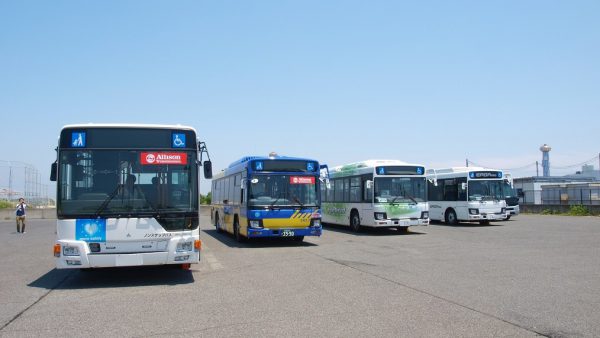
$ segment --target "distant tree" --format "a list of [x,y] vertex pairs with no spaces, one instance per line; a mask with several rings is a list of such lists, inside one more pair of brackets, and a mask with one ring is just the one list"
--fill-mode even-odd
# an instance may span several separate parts
[[212,195],[209,191],[207,195],[204,195],[200,194],[200,200],[201,204],[203,204],[207,205],[211,204],[212,199]]

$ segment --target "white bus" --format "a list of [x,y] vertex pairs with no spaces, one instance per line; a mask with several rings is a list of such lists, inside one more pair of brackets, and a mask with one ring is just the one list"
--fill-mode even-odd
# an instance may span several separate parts
[[322,216],[323,223],[349,225],[353,231],[359,231],[362,226],[395,228],[403,232],[408,231],[408,226],[429,225],[428,205],[426,195],[426,184],[425,167],[417,164],[411,164],[395,160],[369,160],[340,166],[329,169],[330,183],[322,185]]
[[444,169],[428,170],[428,194],[431,220],[442,221],[454,225],[461,221],[470,222],[479,222],[485,225],[491,221],[506,219],[506,204],[503,191],[504,177],[502,170],[474,167],[455,167]]
[[519,215],[520,211],[519,202],[519,198],[514,188],[513,182],[512,175],[508,173],[504,173],[505,178],[504,183],[504,193],[506,204],[507,217],[506,220],[508,220],[513,216]]
[[[54,253],[57,269],[176,264],[188,269],[191,263],[199,263],[201,244],[199,236],[199,183],[198,166],[202,161],[202,154],[207,153],[204,143],[197,141],[195,129],[183,126],[84,124],[65,126],[60,133],[56,161],[52,166],[51,180],[57,182],[57,223]],[[210,178],[211,174],[210,160],[203,163],[205,177]]]

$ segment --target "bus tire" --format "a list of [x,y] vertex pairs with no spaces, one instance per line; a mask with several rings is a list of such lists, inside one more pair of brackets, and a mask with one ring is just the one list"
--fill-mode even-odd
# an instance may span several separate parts
[[239,222],[237,217],[235,217],[234,220],[233,228],[234,232],[234,236],[237,242],[241,243],[244,242],[244,238],[241,234],[240,231],[240,227]]
[[456,213],[454,210],[455,209],[448,209],[445,214],[445,222],[450,225],[457,225],[458,223],[458,221]]
[[396,228],[398,232],[405,234],[409,232],[409,227],[398,227]]
[[304,240],[304,236],[295,236],[294,235],[293,240],[297,242],[302,242]]
[[507,216],[506,220],[505,218],[506,221],[510,220],[511,216],[510,214],[509,216]]
[[360,217],[358,211],[354,210],[351,211],[350,222],[350,226],[351,230],[355,232],[359,232],[361,230],[360,227]]
[[218,233],[222,233],[223,231],[223,230],[220,225],[220,220],[218,212],[215,215],[215,224],[216,230]]
[[483,221],[479,221],[480,225],[490,225],[490,221],[488,220],[481,220]]

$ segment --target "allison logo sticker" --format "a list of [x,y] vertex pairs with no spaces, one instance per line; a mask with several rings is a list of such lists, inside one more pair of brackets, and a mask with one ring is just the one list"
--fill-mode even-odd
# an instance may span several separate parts
[[291,176],[290,179],[290,183],[293,184],[315,184],[315,177],[311,176],[310,177],[302,176]]
[[167,164],[178,165],[182,165],[187,164],[187,154],[180,152],[142,152],[141,155],[140,161],[142,165],[163,165]]

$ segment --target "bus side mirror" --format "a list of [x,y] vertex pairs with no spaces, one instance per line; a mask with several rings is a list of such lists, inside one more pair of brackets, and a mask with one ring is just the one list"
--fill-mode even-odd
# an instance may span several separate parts
[[207,179],[211,179],[212,177],[212,165],[211,161],[208,160],[203,162],[204,177]]
[[55,182],[57,179],[57,172],[58,164],[57,162],[53,162],[51,166],[50,181],[51,181]]
[[467,186],[467,184],[463,182],[461,184],[461,190],[466,190]]
[[366,181],[365,182],[365,188],[368,189],[372,189],[373,181],[369,180],[368,180]]

